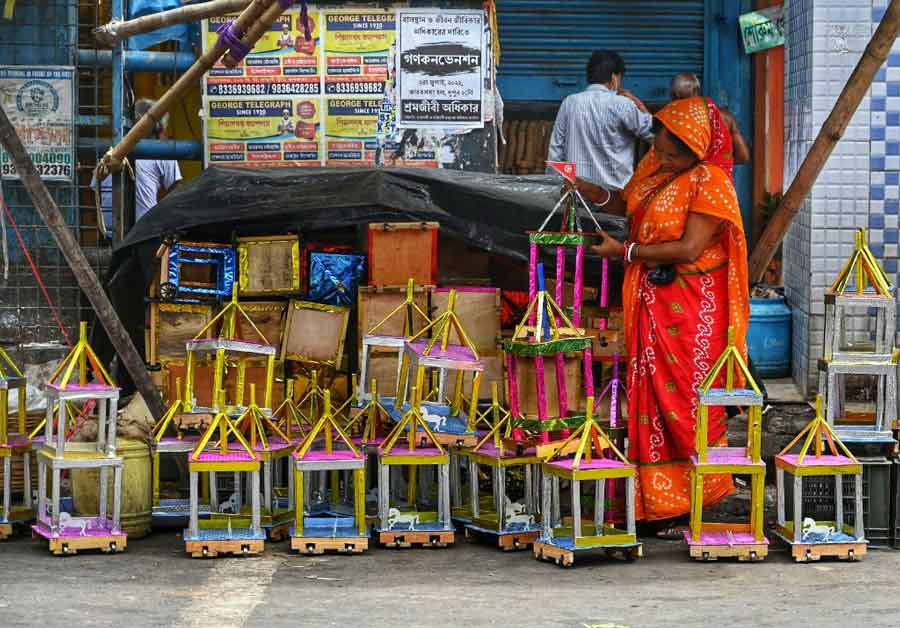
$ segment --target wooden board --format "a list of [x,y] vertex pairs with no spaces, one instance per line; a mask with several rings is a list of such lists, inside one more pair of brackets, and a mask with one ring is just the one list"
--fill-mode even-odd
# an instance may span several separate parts
[[[185,343],[195,337],[212,318],[213,310],[210,305],[179,303],[151,303],[149,307],[150,325],[149,343],[146,349],[146,360],[150,365],[169,360],[185,360]],[[202,337],[211,338],[214,330],[210,329]]]
[[295,235],[237,238],[237,255],[239,290],[241,296],[262,296],[266,295],[298,293],[300,289],[300,263],[299,238]]
[[574,552],[551,545],[542,543],[535,541],[532,545],[533,554],[536,559],[553,562],[562,567],[571,567],[574,563]]
[[[281,301],[260,301],[258,302],[242,302],[241,306],[254,324],[265,337],[269,344],[276,348],[276,357],[280,357],[283,339],[287,302]],[[242,329],[243,334],[246,339],[256,339],[252,329],[243,320]]]
[[0,524],[0,540],[4,540],[10,537],[13,533],[13,528],[12,524]]
[[363,536],[357,537],[332,538],[324,537],[296,537],[291,537],[291,549],[301,554],[310,555],[320,555],[327,551],[333,551],[338,553],[355,554],[361,553],[367,550],[369,541],[368,537]]
[[[265,360],[252,360],[245,369],[242,405],[246,406],[250,400],[250,384],[255,385],[257,404],[261,406],[264,402],[264,396],[266,380],[266,371]],[[284,399],[285,395],[284,376],[284,363],[276,360],[273,379],[271,409],[275,409]],[[227,402],[231,403],[236,399],[238,368],[229,368],[226,373],[225,384]]]
[[467,526],[465,529],[465,537],[468,542],[479,540],[486,540],[498,546],[504,551],[513,551],[526,550],[533,545],[534,541],[540,536],[540,532],[536,530],[527,532],[504,533],[506,534],[492,533],[473,529]]
[[866,555],[868,543],[836,543],[808,544],[800,543],[791,545],[791,554],[796,562],[812,562],[819,561],[822,557],[851,561],[860,561]]
[[[534,358],[516,358],[520,408],[525,415],[530,418],[536,418],[538,405],[535,383]],[[582,371],[582,359],[578,353],[576,357],[566,357],[565,364],[567,391],[567,399],[570,411],[583,410],[586,397],[584,393]],[[545,358],[544,364],[548,411],[548,416],[555,416],[557,408],[556,364],[554,358]],[[599,393],[601,389],[595,389]]]
[[[185,551],[195,558],[213,558],[221,554],[232,554],[236,556],[261,554],[264,550],[265,541],[261,540],[204,540],[200,541],[185,541]],[[246,546],[247,552],[243,551]],[[206,554],[203,553],[206,548]]]
[[768,544],[757,544],[735,545],[730,546],[726,545],[689,545],[689,554],[692,559],[707,561],[714,561],[720,558],[736,558],[742,562],[752,562],[764,560],[768,553]]
[[267,528],[266,529],[268,540],[275,542],[279,542],[288,539],[291,522],[287,521]]
[[[482,373],[481,385],[479,391],[479,399],[486,402],[491,400],[491,383],[496,381],[501,404],[505,407],[506,399],[505,355],[494,350],[491,354],[482,354],[480,357],[485,367]],[[448,371],[447,386],[447,396],[454,394],[457,371]],[[464,397],[470,398],[473,375],[469,373],[465,376],[464,387]]]
[[[538,559],[553,562],[562,567],[570,567],[574,564],[575,552],[549,544],[547,544],[535,541],[532,546],[534,557]],[[581,550],[587,553],[595,553],[602,550],[607,556],[612,557],[618,555],[628,562],[632,561],[643,556],[643,545],[616,548],[618,547],[612,547],[599,549],[595,548]]]
[[[363,337],[397,307],[405,301],[406,295],[406,287],[389,287],[381,288],[374,286],[361,286],[358,290],[358,337],[359,347],[361,351]],[[404,330],[405,310],[403,315],[398,314],[378,328],[376,334],[387,336],[402,336]],[[430,286],[414,286],[414,299],[417,305],[425,312],[429,311],[429,296]],[[414,310],[413,317],[413,328],[415,332],[425,326],[424,318]]]
[[407,223],[370,223],[368,230],[368,256],[369,284],[379,286],[405,286],[410,277],[418,285],[433,285],[437,284],[438,246],[438,234],[439,224],[435,222],[409,222]]
[[[116,553],[124,551],[127,546],[127,535],[116,535],[74,537],[55,539],[46,539],[40,535],[35,538],[47,540],[49,550],[55,555],[59,556],[66,555],[73,555],[82,550],[99,550],[105,553]],[[111,549],[114,543],[116,549]]]
[[335,367],[339,366],[342,358],[350,309],[337,306],[329,306],[297,300],[289,301],[281,355],[287,359],[310,363],[326,364]]
[[379,543],[386,546],[401,548],[410,548],[414,546],[443,548],[455,543],[455,533],[451,531],[385,531],[379,533]]
[[[494,352],[500,339],[501,323],[500,289],[494,288],[457,287],[456,292],[456,304],[454,310],[467,334],[478,352]],[[446,311],[451,288],[436,288],[432,294],[432,319]]]

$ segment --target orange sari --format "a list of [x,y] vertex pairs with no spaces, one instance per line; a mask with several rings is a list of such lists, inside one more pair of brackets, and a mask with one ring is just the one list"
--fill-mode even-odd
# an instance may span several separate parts
[[[653,285],[647,278],[649,270],[639,261],[626,267],[623,290],[625,335],[630,357],[628,383],[630,459],[638,464],[637,518],[647,520],[668,519],[689,512],[690,457],[694,452],[697,403],[696,389],[726,345],[728,326],[734,327],[737,347],[746,354],[745,339],[749,313],[746,244],[735,190],[728,174],[719,166],[703,161],[710,147],[711,132],[706,101],[700,97],[674,101],[656,115],[669,131],[683,140],[701,160],[694,168],[675,174],[663,172],[653,150],[642,160],[624,192],[631,224],[630,239],[642,245],[680,240],[690,211],[710,215],[723,220],[721,232],[694,263],[676,265],[677,279],[669,285]],[[734,490],[730,475],[708,476],[704,486],[704,503],[714,503]],[[726,419],[724,409],[710,409],[709,444],[725,444]]]

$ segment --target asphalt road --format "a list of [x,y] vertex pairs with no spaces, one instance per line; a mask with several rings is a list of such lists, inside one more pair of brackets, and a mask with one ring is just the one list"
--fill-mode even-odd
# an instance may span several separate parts
[[419,628],[500,626],[511,627],[579,627],[598,624],[620,624],[632,628],[713,626],[717,627],[786,626],[829,628],[896,626],[900,609],[896,583],[900,552],[872,550],[861,563],[827,562],[795,565],[783,550],[773,551],[765,561],[754,565],[734,562],[700,563],[689,561],[684,544],[652,540],[645,545],[645,557],[632,564],[601,558],[566,569],[536,561],[529,552],[507,554],[486,546],[461,542],[449,549],[372,550],[361,556],[304,557],[290,554],[286,544],[270,544],[262,557],[201,560],[188,558],[177,533],[157,533],[145,540],[133,541],[125,553],[110,556],[88,552],[65,558],[51,556],[41,544],[22,537],[0,543],[0,626],[114,626],[194,626],[208,628],[264,626]]

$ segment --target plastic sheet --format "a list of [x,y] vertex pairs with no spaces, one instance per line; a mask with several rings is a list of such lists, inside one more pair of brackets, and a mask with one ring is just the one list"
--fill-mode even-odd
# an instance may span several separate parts
[[365,266],[366,260],[364,256],[312,252],[310,256],[309,281],[309,299],[316,302],[344,306],[352,306],[356,303],[359,284],[365,275]]
[[[160,43],[172,40],[187,45],[189,30],[188,24],[174,24],[154,31],[133,36],[129,38],[128,42],[131,49],[145,50]],[[183,4],[178,0],[132,0],[128,3],[129,15],[132,19],[172,9],[179,8]]]

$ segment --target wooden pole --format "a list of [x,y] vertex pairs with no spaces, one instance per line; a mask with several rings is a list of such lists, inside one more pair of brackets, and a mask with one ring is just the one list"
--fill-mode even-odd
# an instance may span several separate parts
[[39,175],[31,158],[17,134],[4,109],[0,105],[0,144],[7,151],[36,210],[49,229],[72,271],[79,286],[88,298],[98,318],[103,325],[115,349],[154,418],[158,420],[166,412],[162,400],[146,369],[143,361],[78,243],[68,228],[55,202]]
[[849,122],[869,88],[879,68],[883,65],[900,30],[900,0],[892,0],[885,14],[851,75],[782,200],[753,250],[749,263],[749,278],[751,285],[761,280],[778,247],[836,144],[842,136]]
[[112,21],[94,29],[93,33],[100,44],[111,46],[132,36],[158,30],[174,24],[188,23],[222,15],[241,10],[247,7],[252,0],[212,0],[156,13],[125,21]]
[[[204,53],[148,111],[141,117],[120,142],[106,153],[98,167],[96,181],[102,181],[109,172],[121,170],[128,155],[142,138],[146,137],[169,110],[184,97],[188,90],[199,82],[204,74],[228,51],[221,42],[216,44]],[[265,29],[254,30],[258,35],[254,38],[246,36],[248,32],[265,12],[268,18],[267,26],[283,12],[278,0],[253,0],[234,21],[233,31],[242,34],[241,41],[252,48]],[[273,4],[278,6],[276,14],[267,11]]]

